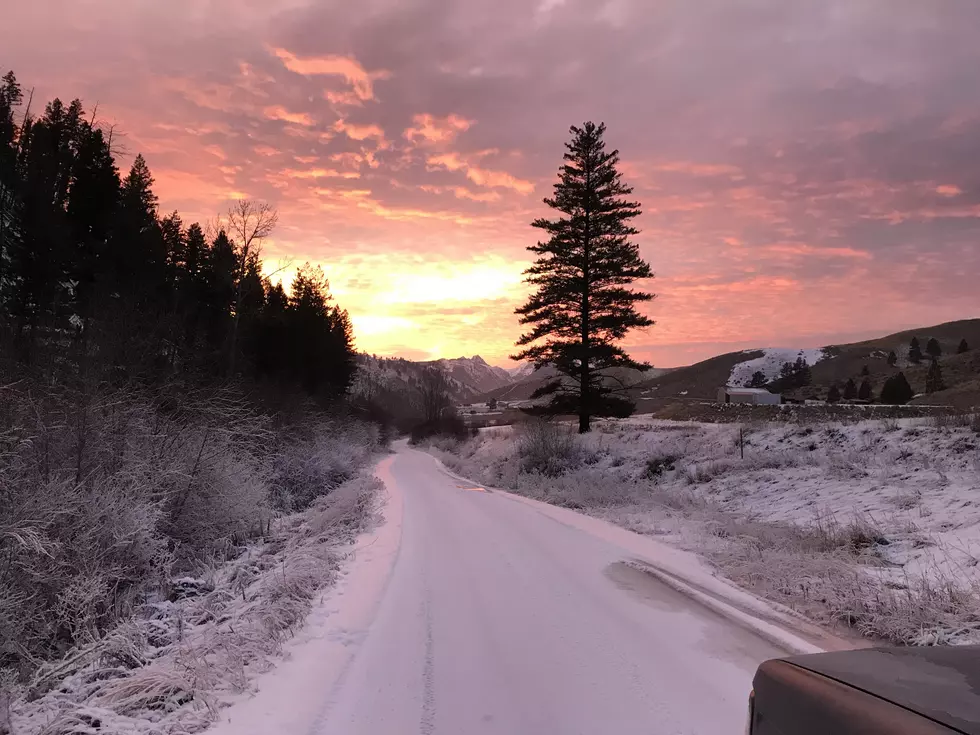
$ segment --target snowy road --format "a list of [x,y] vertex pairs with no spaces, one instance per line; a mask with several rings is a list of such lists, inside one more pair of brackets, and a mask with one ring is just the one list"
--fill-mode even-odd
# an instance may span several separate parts
[[[307,674],[288,673],[290,661],[277,684],[245,704],[252,710],[237,710],[224,732],[269,731],[268,722],[277,719],[284,732],[318,735],[360,735],[597,734],[741,733],[744,723],[746,699],[755,668],[763,659],[787,654],[787,650],[624,562],[637,558],[646,540],[591,519],[501,493],[485,491],[445,474],[430,455],[402,447],[379,468],[390,494],[387,526],[400,532],[386,560],[383,552],[370,564],[387,564],[383,582],[376,583],[376,603],[361,629],[344,623],[344,661],[332,681],[316,679],[315,650],[308,649]],[[615,532],[638,541],[635,549],[616,542]],[[316,715],[302,723],[296,708]],[[354,571],[347,580],[352,589],[360,583]],[[283,687],[289,676],[308,680]],[[336,629],[324,645],[337,643]],[[344,610],[343,594],[334,602]]]

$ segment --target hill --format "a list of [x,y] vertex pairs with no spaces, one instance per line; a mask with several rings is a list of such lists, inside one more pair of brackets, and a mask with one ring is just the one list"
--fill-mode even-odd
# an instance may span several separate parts
[[[861,342],[826,346],[818,350],[783,349],[765,348],[725,354],[640,382],[637,387],[645,399],[713,399],[720,387],[727,385],[746,385],[756,370],[761,371],[770,383],[777,375],[782,362],[791,362],[800,354],[810,363],[811,385],[784,391],[787,397],[825,399],[832,384],[842,388],[849,378],[859,384],[867,377],[876,395],[888,377],[902,370],[916,392],[924,392],[929,361],[927,356],[918,366],[909,362],[909,343],[913,337],[917,337],[923,351],[929,339],[936,339],[942,350],[940,361],[947,390],[916,398],[917,403],[940,403],[964,407],[980,405],[980,319],[968,319],[904,331]],[[965,338],[972,350],[964,354],[956,354],[959,343]],[[888,354],[895,351],[897,360],[894,366],[888,364]]]

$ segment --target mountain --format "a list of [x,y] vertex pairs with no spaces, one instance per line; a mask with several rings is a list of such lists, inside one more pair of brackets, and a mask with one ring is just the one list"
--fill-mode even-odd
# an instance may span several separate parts
[[458,403],[466,403],[487,392],[510,384],[515,380],[507,370],[489,365],[484,359],[478,356],[417,362],[401,358],[381,358],[363,354],[358,356],[359,366],[357,378],[352,390],[354,396],[382,398],[384,403],[404,407],[415,402],[424,372],[432,367],[438,369],[445,375],[452,399]]
[[[917,337],[923,350],[930,339],[936,339],[942,350],[940,361],[947,390],[916,398],[914,402],[947,404],[965,407],[980,405],[980,319],[968,319],[904,331],[861,342],[826,346],[820,349],[764,348],[724,354],[641,382],[636,386],[645,399],[715,399],[718,388],[728,385],[744,386],[756,371],[761,371],[769,381],[777,377],[782,364],[803,355],[810,365],[811,385],[786,391],[784,395],[795,398],[825,398],[832,384],[841,388],[850,377],[858,384],[867,376],[877,396],[886,378],[903,371],[915,391],[924,393],[929,361],[928,356],[918,365],[908,362],[909,344],[913,336]],[[958,355],[955,351],[963,338],[971,347],[970,352]],[[890,351],[896,352],[897,364],[890,367],[887,357]],[[868,374],[862,376],[865,366]]]
[[481,394],[511,383],[514,379],[511,373],[502,368],[491,366],[481,356],[474,356],[470,358],[464,357],[417,363],[424,367],[436,367],[444,371],[454,383],[459,385],[454,398],[461,400],[468,396]]
[[531,363],[522,363],[516,367],[507,370],[513,381],[518,381],[523,380],[530,376],[534,371],[534,365]]

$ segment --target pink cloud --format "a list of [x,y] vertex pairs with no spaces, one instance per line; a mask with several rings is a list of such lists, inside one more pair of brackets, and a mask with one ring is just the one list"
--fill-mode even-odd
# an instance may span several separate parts
[[351,85],[358,100],[366,101],[375,99],[373,85],[375,81],[389,79],[392,75],[386,70],[367,71],[354,57],[331,55],[301,58],[282,48],[272,48],[273,54],[279,58],[287,69],[304,76],[339,76],[344,78],[347,83]]
[[493,188],[506,188],[522,194],[528,194],[534,191],[534,183],[518,178],[507,172],[485,168],[475,165],[461,157],[458,153],[446,153],[427,157],[427,165],[430,170],[444,169],[450,171],[463,171],[469,180],[478,185]]
[[466,131],[472,126],[473,122],[455,114],[451,114],[443,118],[438,118],[427,113],[414,115],[413,120],[414,126],[406,129],[402,135],[411,142],[423,142],[437,144],[452,142],[460,132]]
[[263,113],[268,119],[277,120],[309,127],[315,126],[315,122],[309,114],[292,112],[279,105],[274,105],[263,108]]

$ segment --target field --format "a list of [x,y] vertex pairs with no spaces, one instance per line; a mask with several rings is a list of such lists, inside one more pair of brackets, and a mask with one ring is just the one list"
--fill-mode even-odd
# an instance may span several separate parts
[[705,423],[634,418],[624,422],[606,422],[582,439],[562,425],[536,424],[488,429],[473,441],[436,445],[430,449],[455,471],[485,483],[595,515],[641,533],[654,535],[702,555],[724,576],[755,593],[844,632],[879,641],[907,644],[980,643],[980,422],[973,416],[896,419]]

